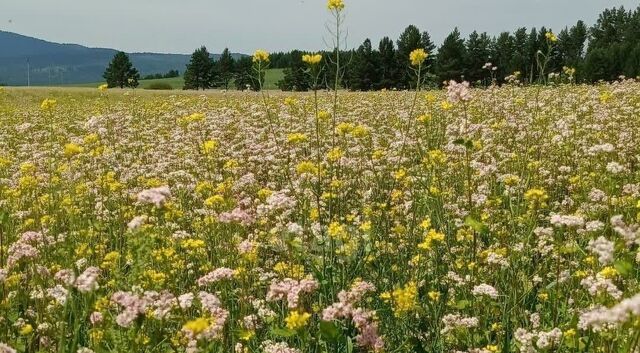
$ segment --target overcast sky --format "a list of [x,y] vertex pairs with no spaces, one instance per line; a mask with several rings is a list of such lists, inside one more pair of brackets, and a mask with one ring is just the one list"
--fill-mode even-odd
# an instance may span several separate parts
[[[325,23],[330,19],[325,0],[32,0],[0,0],[0,29],[57,42],[74,43],[95,47],[109,47],[131,52],[146,51],[176,53],[191,53],[195,47],[205,44],[211,52],[219,52],[226,46],[234,52],[252,53],[256,47],[274,51],[294,49],[317,50],[326,48],[323,40],[326,36]],[[456,25],[465,36],[473,30],[486,31],[493,35],[503,31],[511,31],[518,27],[549,26],[557,31],[582,19],[590,26],[604,8],[623,5],[627,8],[636,8],[639,0],[355,0],[345,0],[350,46],[358,46],[366,37],[371,38],[375,46],[382,36],[389,36],[395,40],[408,24],[415,24],[422,30],[428,30],[437,45]]]

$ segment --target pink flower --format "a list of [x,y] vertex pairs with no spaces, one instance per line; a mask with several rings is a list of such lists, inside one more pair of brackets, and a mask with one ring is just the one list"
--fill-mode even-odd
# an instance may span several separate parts
[[160,187],[144,190],[137,194],[137,198],[138,202],[146,204],[153,204],[157,207],[160,207],[166,202],[167,198],[171,197],[171,193],[168,186],[162,186]]
[[267,301],[273,301],[286,299],[288,303],[288,307],[291,309],[298,307],[299,297],[301,293],[310,293],[318,288],[318,282],[312,279],[304,279],[300,281],[288,278],[287,278],[282,281],[275,281],[271,283],[266,298]]
[[233,278],[235,271],[228,268],[222,267],[215,270],[198,279],[197,283],[200,286],[202,286],[216,282],[217,282],[223,279],[229,279]]
[[97,312],[93,312],[90,316],[90,321],[92,325],[96,325],[100,324],[103,320],[103,316],[102,313],[95,311]]
[[447,97],[450,102],[455,103],[462,101],[464,102],[472,100],[471,92],[469,86],[469,82],[465,81],[461,83],[457,83],[455,80],[450,80],[447,86]]
[[88,267],[83,273],[79,275],[75,282],[75,285],[79,291],[83,293],[87,293],[95,290],[99,288],[97,281],[97,279],[100,273],[100,269],[96,267]]

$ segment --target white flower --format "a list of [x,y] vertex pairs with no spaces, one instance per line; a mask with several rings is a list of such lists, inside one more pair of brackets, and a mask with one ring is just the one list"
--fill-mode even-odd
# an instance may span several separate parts
[[481,296],[484,295],[489,297],[495,300],[498,296],[498,291],[492,286],[483,283],[483,284],[478,285],[473,287],[472,293],[477,296]]
[[598,259],[602,265],[606,265],[612,263],[614,259],[614,243],[608,240],[605,237],[601,236],[594,240],[589,241],[587,249],[593,253],[599,256]]

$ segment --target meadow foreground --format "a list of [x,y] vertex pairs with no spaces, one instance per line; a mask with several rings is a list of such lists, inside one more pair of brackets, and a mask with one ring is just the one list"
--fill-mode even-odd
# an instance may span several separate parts
[[295,95],[250,93],[158,94],[129,91],[7,89],[0,91],[0,352],[259,352],[272,353],[323,352],[635,352],[639,349],[640,327],[640,252],[640,83],[630,80],[599,86],[522,87],[513,85],[474,91],[458,83],[438,92],[410,92],[340,93],[337,114],[333,114],[333,93],[320,92],[317,108],[312,94]]

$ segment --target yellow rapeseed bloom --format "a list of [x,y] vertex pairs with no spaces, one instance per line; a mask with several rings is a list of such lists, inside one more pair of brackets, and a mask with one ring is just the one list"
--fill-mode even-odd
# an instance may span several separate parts
[[263,63],[268,63],[269,61],[269,54],[268,52],[264,50],[259,49],[255,51],[253,57],[253,62],[256,63],[262,62]]
[[419,66],[424,63],[424,62],[428,56],[428,54],[424,49],[420,48],[416,49],[411,52],[409,57],[410,61],[413,66]]
[[425,250],[427,250],[431,249],[433,243],[436,242],[443,242],[445,238],[445,235],[433,229],[430,229],[425,237],[424,241],[418,245],[418,248]]
[[196,335],[202,332],[208,328],[210,324],[209,320],[205,318],[197,318],[197,319],[189,321],[183,325],[183,329],[191,332],[195,335]]
[[548,195],[544,189],[532,188],[525,192],[524,196],[525,200],[529,203],[529,208],[532,209],[543,208],[547,206]]
[[340,11],[345,8],[344,1],[342,0],[328,0],[327,6],[329,10],[333,10]]
[[318,119],[322,121],[326,121],[330,119],[331,118],[331,114],[329,112],[325,111],[322,111],[318,112]]
[[553,43],[557,42],[558,40],[557,36],[552,32],[550,31],[548,32],[546,32],[545,35],[546,39]]
[[394,314],[397,316],[407,313],[413,310],[417,305],[417,285],[414,281],[407,283],[404,287],[396,289],[392,293],[393,300],[394,304]]
[[218,144],[217,141],[213,140],[208,140],[203,143],[201,147],[202,153],[206,155],[209,155],[215,152],[217,148]]
[[327,159],[332,162],[336,162],[337,161],[344,156],[344,153],[340,148],[336,147],[328,152],[327,155]]
[[98,90],[100,91],[104,91],[108,89],[108,84],[102,84],[98,86]]
[[19,332],[21,336],[22,335],[28,335],[32,333],[33,332],[33,328],[32,325],[28,324],[26,324],[22,326]]
[[83,152],[84,148],[75,144],[71,143],[69,143],[64,145],[64,153],[65,157],[70,158],[74,156]]
[[293,330],[297,330],[306,326],[311,316],[310,314],[305,312],[301,313],[297,311],[292,311],[285,320],[287,328]]
[[429,297],[431,301],[438,301],[440,297],[440,292],[436,291],[430,291],[428,294]]
[[318,174],[318,169],[316,165],[312,162],[308,161],[304,161],[299,163],[296,167],[296,172],[299,174]]
[[618,272],[614,267],[608,266],[604,268],[597,274],[605,278],[609,278],[610,279],[616,277],[618,274]]
[[328,230],[327,232],[330,237],[335,238],[345,239],[348,235],[344,225],[334,221],[329,225]]
[[46,99],[42,101],[40,108],[44,111],[49,111],[54,110],[57,104],[57,101],[53,99]]
[[287,138],[288,142],[294,144],[304,142],[307,140],[307,136],[305,134],[301,133],[292,133],[287,136]]
[[302,56],[302,61],[310,65],[314,65],[320,63],[322,59],[322,55],[320,54],[306,54]]

